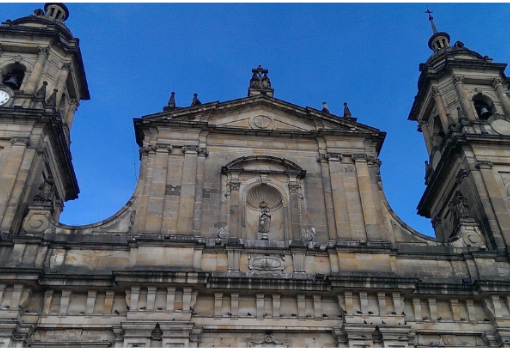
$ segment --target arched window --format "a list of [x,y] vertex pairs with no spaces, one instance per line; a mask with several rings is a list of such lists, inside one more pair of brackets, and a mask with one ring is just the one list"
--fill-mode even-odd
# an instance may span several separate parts
[[26,68],[22,64],[18,63],[13,64],[9,65],[3,69],[3,76],[2,83],[10,87],[14,90],[19,90],[23,81],[25,74]]
[[486,120],[491,116],[493,115],[493,103],[491,99],[481,94],[477,94],[473,99],[473,101],[478,117],[482,120]]

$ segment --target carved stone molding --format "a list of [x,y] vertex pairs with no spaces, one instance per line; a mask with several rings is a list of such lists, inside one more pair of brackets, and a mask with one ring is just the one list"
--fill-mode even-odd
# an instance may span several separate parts
[[42,47],[40,46],[36,49],[38,49],[38,54],[43,55],[45,55],[47,58],[49,55],[49,48],[47,47]]
[[299,191],[300,187],[301,187],[299,183],[294,183],[292,182],[288,184],[289,188],[289,191],[292,193],[297,193]]
[[497,87],[502,86],[503,82],[503,80],[499,78],[495,78],[493,81],[493,87],[495,88],[499,88]]
[[12,137],[10,141],[13,146],[18,145],[30,146],[30,139],[27,137]]
[[371,164],[375,165],[380,166],[382,165],[382,161],[380,160],[376,157],[370,156],[372,157],[367,157],[367,161],[370,165]]
[[453,77],[453,80],[455,85],[460,84],[462,84],[464,80],[464,77],[459,75],[457,75]]
[[199,155],[206,157],[209,155],[209,150],[208,152],[207,148],[203,147],[197,147],[197,151],[196,149],[198,155],[201,156]]
[[317,158],[317,162],[321,163],[322,162],[328,162],[329,158],[329,154],[320,154]]
[[230,181],[232,182],[229,182],[231,192],[233,190],[237,190],[237,192],[240,188],[240,182]]
[[489,161],[481,161],[476,163],[475,168],[479,170],[482,169],[492,169],[493,167],[493,163]]
[[188,151],[194,151],[198,153],[199,147],[192,145],[185,145],[181,147],[181,151],[184,153],[186,153]]
[[464,169],[460,169],[456,177],[456,183],[458,183],[458,184],[462,182],[464,178],[468,175],[468,171]]
[[342,161],[343,159],[343,155],[340,153],[336,153],[330,152],[328,153],[329,159],[332,159]]
[[366,162],[368,158],[367,154],[363,154],[359,153],[357,154],[353,154],[352,153],[351,158],[353,162],[360,161],[364,161]]

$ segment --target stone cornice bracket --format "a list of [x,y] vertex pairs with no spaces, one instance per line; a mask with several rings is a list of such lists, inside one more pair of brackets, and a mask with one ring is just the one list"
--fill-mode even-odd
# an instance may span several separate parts
[[49,55],[49,48],[47,47],[38,46],[37,48],[38,50],[38,54],[41,54],[46,56],[47,58]]
[[13,139],[12,137],[10,141],[13,146],[19,145],[23,145],[27,147],[30,146],[30,139],[27,137],[14,137]]
[[357,153],[359,154],[353,154],[352,153],[351,158],[353,162],[359,161],[363,161],[366,162],[368,158],[367,154],[363,154]]
[[493,163],[489,161],[480,161],[475,164],[475,168],[479,170],[482,169],[492,169],[493,167]]

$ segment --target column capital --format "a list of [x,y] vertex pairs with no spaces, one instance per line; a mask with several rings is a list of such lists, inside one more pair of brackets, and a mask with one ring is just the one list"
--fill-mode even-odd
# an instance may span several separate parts
[[366,162],[368,158],[367,154],[357,153],[359,154],[352,154],[351,157],[352,161],[355,162],[361,161],[362,162]]
[[49,48],[47,47],[39,46],[37,47],[38,51],[38,55],[43,55],[47,57],[49,56]]
[[19,145],[30,146],[30,139],[27,137],[12,137],[10,141],[13,146]]
[[455,75],[453,78],[454,83],[455,85],[462,84],[464,80],[464,76],[460,75]]

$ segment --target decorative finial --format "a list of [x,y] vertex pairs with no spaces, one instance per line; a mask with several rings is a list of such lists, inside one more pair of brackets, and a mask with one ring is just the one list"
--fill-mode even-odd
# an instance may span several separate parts
[[273,91],[274,91],[271,87],[271,82],[268,76],[268,70],[263,68],[260,64],[257,68],[252,69],[252,77],[250,80],[250,84],[249,91],[248,95],[251,96],[261,94],[267,95],[271,97],[273,96]]
[[350,118],[352,115],[347,105],[347,103],[343,103],[344,107],[344,112],[343,117],[348,118]]
[[43,84],[36,93],[34,97],[38,99],[44,100],[46,96],[46,86],[49,84],[45,81],[43,81]]
[[322,102],[323,108],[322,107],[322,112],[329,113],[329,109],[327,105],[327,102]]
[[434,20],[431,14],[434,13],[431,11],[427,8],[428,9],[424,12],[428,14],[429,21],[431,22],[432,30],[433,30],[433,34],[437,34],[438,32],[438,31],[435,25]]
[[196,93],[194,93],[194,96],[192,101],[191,106],[195,106],[200,105],[202,104],[198,98],[198,94]]
[[176,107],[175,100],[175,92],[171,92],[171,96],[168,103],[168,107],[170,108],[174,108]]

